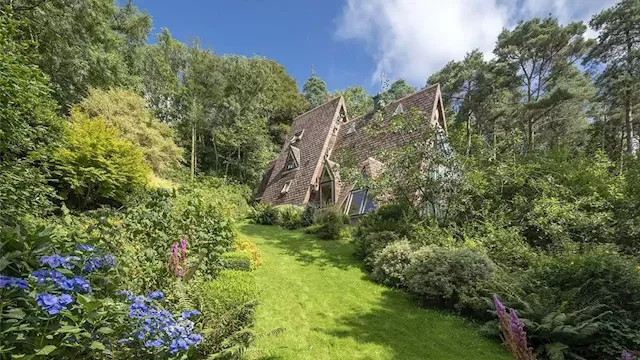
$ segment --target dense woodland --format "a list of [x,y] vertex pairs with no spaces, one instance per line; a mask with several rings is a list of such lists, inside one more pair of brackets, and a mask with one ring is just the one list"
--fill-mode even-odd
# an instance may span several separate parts
[[[0,0],[0,285],[0,359],[22,354],[30,358],[63,358],[240,357],[255,335],[250,331],[256,294],[249,270],[260,263],[253,244],[236,240],[232,224],[249,214],[248,201],[267,164],[279,152],[294,117],[342,94],[351,119],[373,110],[373,97],[358,85],[332,93],[314,71],[301,88],[279,63],[265,58],[217,54],[201,45],[196,37],[185,44],[173,38],[168,28],[151,35],[152,18],[130,2],[120,5],[111,0]],[[640,349],[640,179],[639,147],[640,75],[640,0],[624,0],[593,17],[588,25],[599,33],[596,39],[585,38],[587,23],[560,24],[554,17],[526,20],[498,35],[492,60],[472,48],[464,59],[450,62],[423,83],[441,85],[448,126],[447,137],[412,121],[396,121],[394,131],[425,131],[421,142],[378,157],[388,169],[377,179],[360,178],[345,159],[344,176],[377,193],[379,210],[364,218],[353,236],[373,280],[411,292],[422,305],[444,308],[484,322],[502,314],[490,297],[497,295],[523,318],[529,345],[539,359],[617,359],[623,351]],[[402,79],[381,86],[380,97],[387,104],[417,90]],[[496,337],[498,326],[490,321],[486,331]],[[322,215],[329,223],[343,220],[335,214]],[[402,120],[413,120],[415,114],[408,109]],[[170,325],[180,330],[172,335],[163,330]],[[306,226],[316,221],[309,209]],[[117,302],[116,290],[127,290]]]

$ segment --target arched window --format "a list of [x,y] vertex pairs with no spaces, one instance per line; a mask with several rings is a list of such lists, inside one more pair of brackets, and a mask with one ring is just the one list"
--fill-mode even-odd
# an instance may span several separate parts
[[334,205],[334,179],[332,175],[325,165],[320,181],[319,191],[320,203],[320,207],[326,207]]

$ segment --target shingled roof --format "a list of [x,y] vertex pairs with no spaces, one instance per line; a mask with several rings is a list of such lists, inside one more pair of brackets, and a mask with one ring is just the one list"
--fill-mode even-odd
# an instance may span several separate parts
[[[435,84],[388,104],[382,109],[370,112],[360,117],[347,121],[343,97],[335,98],[301,115],[294,120],[291,131],[287,138],[292,139],[296,133],[304,131],[304,137],[293,145],[299,149],[300,166],[297,170],[284,171],[286,159],[290,151],[291,142],[284,145],[278,159],[270,163],[259,190],[261,201],[276,204],[287,204],[304,205],[308,203],[311,195],[317,189],[319,177],[324,166],[329,166],[336,176],[335,191],[336,204],[342,204],[354,186],[340,183],[338,174],[339,166],[337,158],[341,152],[348,151],[355,156],[356,162],[365,168],[369,176],[377,176],[382,170],[384,165],[374,157],[377,152],[396,149],[410,143],[418,134],[388,131],[375,134],[364,129],[372,123],[376,116],[382,116],[382,124],[387,124],[394,117],[397,110],[405,112],[417,109],[431,125],[435,125],[437,120],[446,133],[446,127],[439,84]],[[281,195],[282,188],[288,181],[292,181],[290,191]]]
[[[332,134],[337,135],[341,123],[340,118],[341,113],[347,116],[344,107],[344,101],[342,97],[337,97],[299,116],[294,120],[287,139],[293,139],[296,134],[304,131],[304,137],[294,144],[299,162],[299,168],[289,171],[285,171],[285,163],[290,150],[291,143],[285,143],[279,156],[265,175],[268,179],[263,179],[264,189],[259,196],[261,201],[276,204],[293,204],[302,205],[308,203],[311,187],[316,181],[321,171]],[[281,194],[281,190],[288,181],[293,181],[287,193]]]

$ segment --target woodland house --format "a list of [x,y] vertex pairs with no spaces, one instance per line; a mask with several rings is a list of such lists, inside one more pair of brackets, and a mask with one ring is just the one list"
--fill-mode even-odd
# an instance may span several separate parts
[[375,99],[374,111],[350,120],[343,97],[336,97],[294,119],[288,139],[277,158],[269,163],[257,192],[257,200],[275,205],[288,204],[304,206],[310,204],[320,207],[338,205],[348,215],[356,217],[375,208],[374,200],[369,197],[366,189],[356,188],[351,184],[341,182],[336,157],[344,149],[350,152],[360,166],[364,176],[375,177],[384,171],[384,164],[374,158],[378,150],[392,150],[410,143],[413,137],[410,133],[388,131],[374,136],[365,129],[375,116],[382,116],[383,123],[388,122],[396,116],[412,109],[418,110],[422,116],[446,136],[446,123],[444,115],[440,88],[437,83],[386,105]]

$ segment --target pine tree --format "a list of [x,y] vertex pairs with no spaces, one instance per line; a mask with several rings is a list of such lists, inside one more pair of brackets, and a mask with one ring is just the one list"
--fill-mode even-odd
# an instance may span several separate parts
[[329,95],[326,84],[322,79],[318,77],[313,69],[312,69],[310,77],[303,85],[303,93],[308,103],[308,108],[311,109],[320,105],[328,99]]

